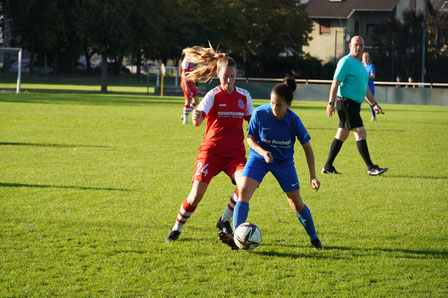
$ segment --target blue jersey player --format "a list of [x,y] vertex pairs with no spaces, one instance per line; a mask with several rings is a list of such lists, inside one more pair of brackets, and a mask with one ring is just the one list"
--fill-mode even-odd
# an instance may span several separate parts
[[[322,245],[316,233],[310,210],[303,202],[300,193],[299,182],[293,160],[295,139],[298,139],[304,149],[310,174],[310,181],[313,189],[318,190],[320,183],[316,177],[314,154],[310,142],[310,136],[298,116],[289,109],[293,99],[293,94],[296,88],[296,84],[293,78],[284,78],[283,83],[275,86],[271,92],[270,104],[265,104],[257,108],[252,115],[248,129],[247,141],[250,147],[250,153],[242,175],[242,182],[239,186],[240,197],[234,209],[233,220],[234,230],[247,220],[249,209],[249,201],[267,173],[271,172],[278,181],[288,200],[291,207],[296,213],[309,236],[311,241],[311,247],[315,249],[321,249]],[[233,249],[237,249],[231,234],[223,232],[219,234],[221,242],[228,244]]]

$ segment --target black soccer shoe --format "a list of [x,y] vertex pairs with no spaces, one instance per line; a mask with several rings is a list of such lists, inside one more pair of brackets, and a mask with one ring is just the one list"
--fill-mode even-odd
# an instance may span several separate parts
[[232,234],[225,233],[223,232],[219,232],[218,235],[219,238],[221,243],[227,244],[233,250],[237,250],[239,249],[237,245],[235,244],[234,239]]
[[176,231],[172,230],[166,238],[165,241],[167,243],[175,241],[179,238],[181,232],[180,231]]
[[322,245],[319,239],[316,239],[311,241],[311,245],[310,246],[315,250],[320,250],[322,249]]
[[229,234],[233,234],[233,231],[230,224],[230,221],[222,221],[221,218],[217,221],[216,226],[221,232],[223,232]]
[[376,176],[380,175],[384,173],[389,169],[387,168],[381,168],[377,165],[375,165],[370,169],[368,171],[368,175],[372,176]]
[[322,171],[320,171],[324,174],[339,174],[339,172],[337,172],[334,166],[333,166],[326,168],[327,167],[322,168]]

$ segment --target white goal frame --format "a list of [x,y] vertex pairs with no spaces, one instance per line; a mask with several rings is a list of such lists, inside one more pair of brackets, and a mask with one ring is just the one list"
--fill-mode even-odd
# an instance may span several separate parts
[[21,84],[22,66],[22,55],[23,51],[22,48],[3,47],[0,47],[0,51],[17,51],[18,66],[17,75],[17,82],[16,93],[20,93],[21,89]]

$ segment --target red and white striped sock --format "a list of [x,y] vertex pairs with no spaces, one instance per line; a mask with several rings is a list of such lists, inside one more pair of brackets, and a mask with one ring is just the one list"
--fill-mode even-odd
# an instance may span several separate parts
[[180,232],[187,221],[194,212],[197,206],[193,206],[191,205],[187,202],[187,198],[185,198],[180,208],[177,218],[176,222],[172,230],[178,231]]
[[239,194],[239,192],[238,187],[234,192],[230,198],[229,202],[221,218],[222,221],[230,221],[230,218],[232,218],[235,205],[238,200]]
[[193,111],[195,107],[195,103],[191,102],[190,107],[190,111]]
[[191,110],[189,106],[188,105],[184,105],[183,111],[184,119],[188,119],[189,114]]

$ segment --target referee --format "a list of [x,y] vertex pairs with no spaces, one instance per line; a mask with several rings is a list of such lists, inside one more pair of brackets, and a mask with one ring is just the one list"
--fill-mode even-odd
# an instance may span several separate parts
[[331,145],[328,157],[322,173],[327,174],[336,174],[338,173],[333,165],[333,163],[344,142],[349,135],[350,131],[354,133],[358,150],[367,166],[369,175],[374,176],[381,175],[389,169],[387,168],[381,168],[372,162],[370,156],[366,140],[366,132],[360,115],[361,105],[365,98],[376,114],[384,114],[381,108],[377,103],[368,87],[368,75],[362,62],[362,56],[364,49],[364,41],[362,37],[358,36],[353,36],[349,45],[350,53],[339,60],[332,83],[329,96],[329,102],[326,111],[328,117],[332,117],[335,112],[335,105],[337,110],[340,121],[336,135]]

